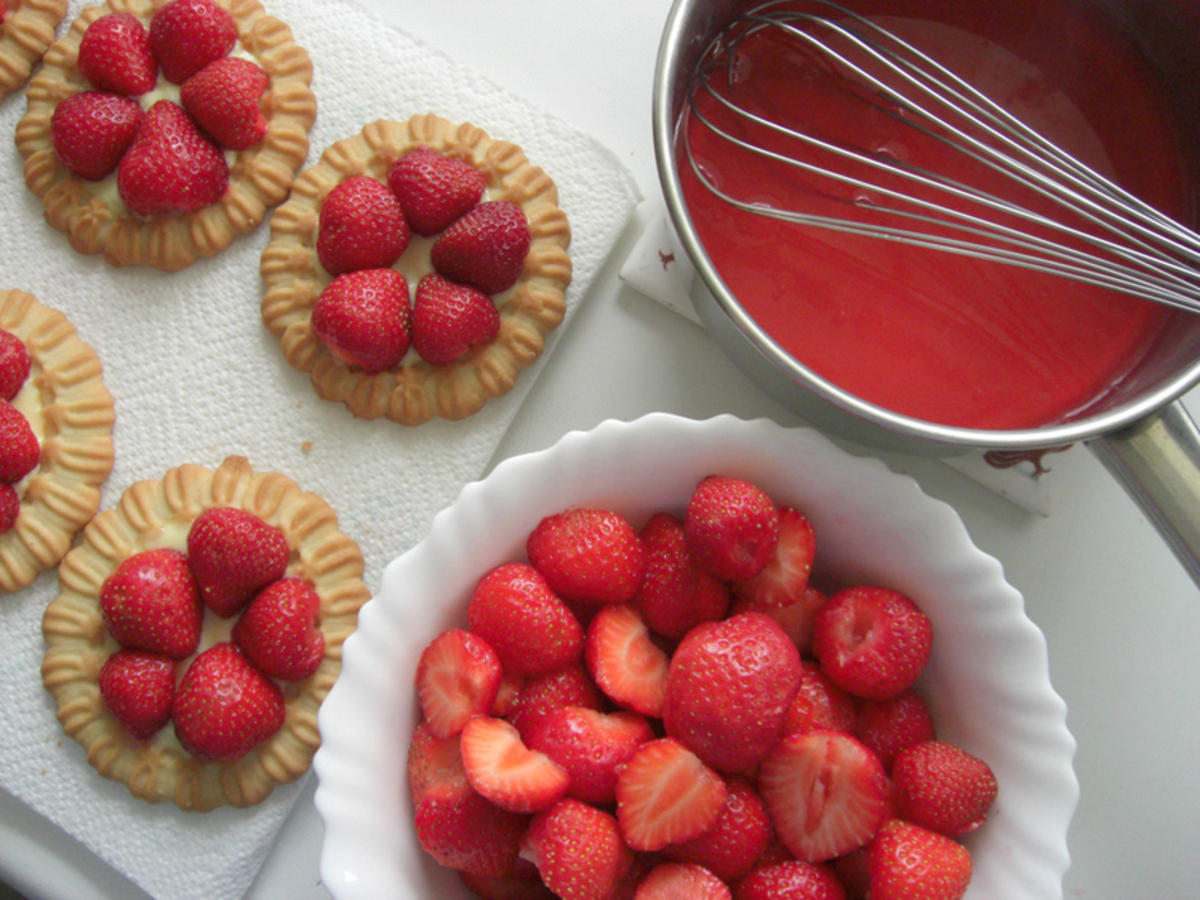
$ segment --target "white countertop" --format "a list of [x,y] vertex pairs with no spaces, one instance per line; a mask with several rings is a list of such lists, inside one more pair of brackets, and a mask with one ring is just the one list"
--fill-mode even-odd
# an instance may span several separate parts
[[[1082,796],[1068,839],[1073,862],[1063,885],[1065,898],[1193,898],[1200,873],[1200,777],[1196,763],[1200,744],[1200,656],[1200,593],[1131,502],[1085,449],[1050,456],[1053,510],[1044,517],[1025,512],[935,460],[885,455],[888,462],[916,478],[927,492],[956,506],[976,544],[1002,562],[1010,582],[1024,594],[1029,615],[1048,637],[1052,683],[1068,704],[1068,726],[1079,743],[1075,764]],[[650,126],[650,92],[659,36],[671,0],[508,0],[456,0],[444,3],[357,0],[363,7],[448,53],[606,144],[632,172],[646,197],[658,195]],[[629,419],[656,409],[698,418],[725,412],[798,424],[796,416],[765,397],[724,357],[701,329],[623,286],[617,275],[628,240],[615,253],[549,361],[497,453],[499,458],[549,445],[568,429],[586,429],[607,418]],[[0,878],[28,897],[131,898],[143,895],[71,839],[0,790],[0,818],[19,835],[0,847]],[[249,896],[328,899],[317,870],[323,828],[312,804],[312,774]],[[1185,403],[1200,410],[1200,392],[1193,391]]]

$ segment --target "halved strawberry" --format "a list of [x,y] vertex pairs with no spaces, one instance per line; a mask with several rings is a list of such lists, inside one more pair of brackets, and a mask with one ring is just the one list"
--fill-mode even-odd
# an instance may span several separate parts
[[181,84],[211,61],[226,56],[237,41],[237,24],[228,10],[209,0],[171,0],[157,11],[152,18],[149,30],[150,47],[166,78],[173,83]]
[[415,806],[414,825],[419,843],[439,864],[484,877],[499,877],[509,873],[517,861],[522,839],[529,822],[529,817],[501,809],[473,790],[469,784],[446,781],[428,786]]
[[488,714],[495,699],[502,676],[500,660],[490,646],[479,636],[461,629],[451,629],[440,634],[424,649],[418,662],[416,677],[417,696],[425,719],[432,733],[442,739],[460,732],[472,716]]
[[738,900],[784,900],[790,898],[809,900],[844,900],[846,894],[835,872],[827,864],[814,864],[796,860],[791,860],[757,867],[738,884]]
[[779,536],[772,554],[763,568],[751,578],[737,582],[732,586],[735,595],[750,602],[756,607],[785,607],[801,601],[808,583],[815,554],[815,535],[811,525],[801,512],[792,507],[784,506],[778,508]]
[[0,400],[11,401],[23,386],[30,373],[31,361],[28,350],[23,341],[11,332],[0,329]]
[[972,863],[968,850],[961,844],[945,836],[898,819],[892,819],[884,823],[867,849],[870,900],[959,900],[965,893],[972,875]]
[[604,604],[627,603],[633,599],[645,573],[645,551],[637,532],[625,517],[612,510],[590,507],[575,507],[544,517],[526,538],[526,551],[531,564],[545,577],[551,588],[568,602],[592,602]]
[[143,117],[142,107],[136,100],[101,91],[85,91],[68,96],[56,106],[51,118],[51,135],[56,154],[68,170],[83,179],[94,181],[105,178],[117,169],[122,156],[133,141]]
[[667,654],[653,642],[649,631],[636,609],[628,604],[603,606],[589,625],[584,646],[584,657],[589,672],[602,692],[617,704],[647,716],[656,717],[663,715],[663,705],[666,694],[669,660]]
[[746,779],[734,778],[727,781],[727,799],[714,824],[694,839],[669,845],[663,852],[666,858],[676,861],[700,864],[723,880],[731,884],[742,878],[762,857],[773,837],[773,831],[764,803],[754,787]]
[[260,107],[260,98],[266,90],[270,80],[266,71],[251,61],[237,57],[222,57],[211,62],[184,82],[181,87],[180,102],[204,132],[220,146],[232,150],[246,149],[259,142],[266,133],[268,125]]
[[78,69],[96,90],[127,96],[137,96],[153,89],[157,81],[157,63],[151,51],[148,33],[139,19],[130,13],[110,13],[99,17],[89,24],[80,41],[77,59]]
[[896,816],[947,836],[954,836],[975,830],[983,823],[997,796],[997,780],[988,763],[957,746],[941,741],[931,740],[914,744],[896,755],[892,770]]
[[432,236],[448,227],[453,221],[476,205],[482,197],[486,186],[486,177],[483,172],[466,161],[437,152],[427,147],[416,147],[391,165],[387,177],[388,186],[397,195],[412,231],[423,236]]
[[228,165],[222,152],[201,133],[182,107],[170,100],[158,100],[144,115],[133,141],[122,157],[117,169],[117,186],[120,197],[131,210],[141,216],[153,216],[196,211],[219,200],[228,187]]
[[333,187],[323,200],[319,215],[316,249],[321,265],[332,275],[367,269],[387,269],[400,257],[411,239],[411,234],[398,200],[383,183],[368,175],[354,175]]
[[521,856],[535,865],[544,883],[562,900],[611,900],[633,864],[633,855],[622,839],[617,820],[609,813],[571,798],[565,798],[534,817],[522,844]]
[[461,759],[458,734],[443,738],[436,737],[427,722],[421,721],[415,728],[409,747],[406,760],[406,769],[410,791],[414,805],[418,804],[428,789],[446,785],[462,787],[470,786]]
[[774,550],[779,534],[779,516],[774,503],[760,488],[744,479],[715,475],[701,479],[689,499],[684,521],[689,546],[699,563],[719,578],[736,581],[752,578],[767,564]]
[[299,681],[312,675],[324,659],[326,638],[318,626],[322,601],[314,588],[302,578],[291,576],[278,579],[256,594],[235,623],[231,635],[234,642],[254,664],[271,677],[287,681]]
[[503,719],[478,715],[469,720],[463,728],[460,737],[460,751],[468,780],[477,792],[503,809],[520,813],[533,813],[547,808],[564,796],[570,782],[570,774],[545,754],[527,747],[515,727]]
[[852,851],[868,842],[882,823],[887,811],[888,780],[878,759],[856,739],[844,733],[829,731],[794,732],[784,737],[766,757],[759,771],[758,786],[780,840],[797,859],[808,862],[822,862]]
[[698,864],[664,862],[656,865],[642,878],[637,887],[633,900],[732,900],[732,895],[728,886],[712,872]]
[[618,770],[642,744],[655,737],[649,723],[641,714],[625,711],[607,713],[581,706],[564,706],[547,711],[529,731],[525,742],[530,748],[543,752],[566,770],[571,778],[567,795],[599,807],[614,802]]
[[735,598],[729,614],[736,614],[749,611],[760,612],[773,618],[784,630],[803,655],[811,655],[812,647],[812,631],[817,613],[827,603],[828,597],[810,583],[805,589],[799,600],[787,606],[763,606],[753,602]]
[[149,738],[169,721],[175,689],[175,661],[162,655],[136,650],[121,650],[108,657],[97,676],[98,687],[108,709],[135,738]]
[[431,249],[431,261],[436,271],[452,280],[467,284],[487,294],[496,294],[508,289],[519,279],[532,239],[528,222],[520,207],[508,201],[484,201],[460,217],[438,237]]
[[682,521],[670,514],[664,512],[653,515],[639,532],[646,554],[646,572],[633,601],[651,631],[674,640],[680,639],[692,628],[702,622],[717,620],[724,616],[730,604],[730,593],[725,583],[699,566],[688,549]]
[[195,651],[199,643],[203,618],[203,605],[186,556],[182,552],[167,548],[157,548],[139,552],[123,560],[101,585],[98,598],[102,615],[112,637],[125,648],[140,650],[176,659],[187,657]]
[[671,844],[690,840],[699,836],[715,823],[725,804],[727,793],[725,781],[682,744],[671,738],[661,738],[643,744],[620,771],[616,787],[617,817],[627,844],[636,851],[658,851]]
[[203,510],[193,521],[186,536],[188,562],[205,605],[219,616],[230,617],[239,611],[261,590],[285,574],[290,555],[286,538],[281,531],[251,512],[234,507],[213,507]]
[[471,287],[453,282],[435,273],[429,273],[421,278],[417,285],[412,314],[412,344],[417,353],[431,365],[447,365],[454,362],[471,348],[491,341],[500,330],[500,316],[493,300],[487,295]]
[[402,274],[390,268],[369,268],[338,275],[322,291],[312,310],[312,330],[339,362],[361,368],[365,374],[377,374],[399,363],[411,341],[411,314],[407,281]]
[[41,448],[33,429],[24,414],[6,401],[0,401],[0,481],[14,483],[18,482],[37,466],[40,458]]

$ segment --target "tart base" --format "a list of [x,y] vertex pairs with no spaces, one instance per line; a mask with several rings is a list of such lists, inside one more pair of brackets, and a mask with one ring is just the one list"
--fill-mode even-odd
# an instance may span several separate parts
[[[358,610],[370,596],[362,580],[363,557],[356,543],[339,531],[335,514],[320,496],[304,492],[291,479],[279,473],[255,473],[244,457],[228,457],[215,471],[190,463],[167,471],[161,480],[138,482],[126,490],[115,508],[98,514],[84,530],[82,543],[66,556],[59,568],[60,592],[44,611],[42,629],[46,644],[41,670],[44,685],[56,701],[58,718],[66,732],[84,747],[89,763],[103,776],[126,785],[132,794],[152,803],[173,802],[185,811],[206,811],[222,806],[247,807],[260,802],[278,785],[292,782],[307,771],[320,741],[316,713],[340,671],[342,643],[356,627]],[[118,646],[108,633],[99,604],[100,586],[122,560],[141,550],[166,546],[184,550],[189,524],[204,508],[229,505],[252,512],[282,531],[292,552],[287,574],[305,578],[321,596],[320,628],[326,640],[326,654],[317,670],[304,681],[283,683],[287,714],[282,729],[234,762],[204,761],[183,751],[169,725],[148,740],[135,739],[109,712],[96,683],[101,665]],[[200,651],[221,638],[221,622],[207,612]],[[177,664],[177,676],[182,675],[187,661]]]
[[23,87],[28,80],[32,71],[54,39],[57,27],[66,14],[68,0],[21,0],[20,5],[9,10],[0,29],[0,100]]
[[[461,420],[511,390],[519,372],[539,358],[547,336],[565,317],[565,292],[572,276],[568,249],[571,233],[566,214],[559,208],[555,183],[543,170],[531,164],[519,146],[489,137],[482,129],[469,123],[456,124],[434,114],[421,114],[402,122],[380,120],[367,125],[359,134],[330,145],[317,164],[297,175],[289,199],[271,215],[271,239],[260,260],[264,289],[262,315],[265,325],[279,341],[288,364],[309,375],[320,397],[343,403],[357,418],[386,418],[403,425],[418,425],[435,417]],[[397,367],[372,376],[337,361],[311,329],[311,312],[322,290],[333,278],[319,263],[315,249],[321,204],[329,190],[348,177],[366,174],[385,182],[390,164],[420,145],[471,163],[487,175],[487,200],[507,200],[523,207],[533,237],[522,275],[512,288],[494,297],[500,313],[500,332],[492,342],[473,348],[452,365],[434,366],[409,353]],[[410,290],[429,267],[427,260],[413,262],[421,242],[416,237],[394,268],[407,272]]]

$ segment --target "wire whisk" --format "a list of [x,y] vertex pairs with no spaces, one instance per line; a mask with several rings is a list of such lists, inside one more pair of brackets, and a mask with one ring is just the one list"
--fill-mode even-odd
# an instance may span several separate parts
[[[1190,311],[1200,311],[1200,236],[1084,164],[897,34],[831,0],[771,0],[742,12],[707,46],[692,77],[680,138],[694,174],[706,188],[737,208],[789,222],[880,238],[1046,272]],[[747,39],[767,29],[788,41],[789,50],[818,76],[835,78],[844,92],[928,140],[961,154],[968,171],[986,172],[985,186],[876,150],[853,145],[772,110],[753,108],[732,98],[740,78],[737,48]],[[702,129],[732,148],[788,168],[796,179],[827,186],[813,189],[814,203],[806,209],[786,208],[729,192],[692,153],[692,129]],[[830,198],[845,204],[829,210]]]

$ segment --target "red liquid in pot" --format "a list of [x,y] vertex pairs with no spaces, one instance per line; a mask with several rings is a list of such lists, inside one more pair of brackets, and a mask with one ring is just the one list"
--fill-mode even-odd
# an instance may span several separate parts
[[[745,309],[777,343],[819,375],[871,403],[926,421],[979,429],[1028,428],[1063,420],[1084,411],[1136,365],[1174,314],[1162,306],[1050,275],[870,238],[793,225],[737,210],[700,185],[685,158],[680,159],[684,196],[701,239],[719,274]],[[1156,73],[1117,26],[1099,15],[1096,4],[1014,2],[999,4],[890,0],[871,9],[888,15],[880,20],[1092,167],[1170,215],[1184,220],[1190,213],[1183,161]],[[884,116],[840,99],[797,53],[795,39],[771,30],[748,38],[739,46],[735,82],[725,93],[778,119],[782,110],[798,110],[806,132],[816,130],[941,171],[956,171],[965,181],[1016,197],[1010,186]],[[687,137],[699,164],[725,192],[774,206],[844,216],[848,207],[813,194],[814,182],[787,168],[751,157],[693,123]],[[739,124],[700,95],[706,114],[736,128]]]

